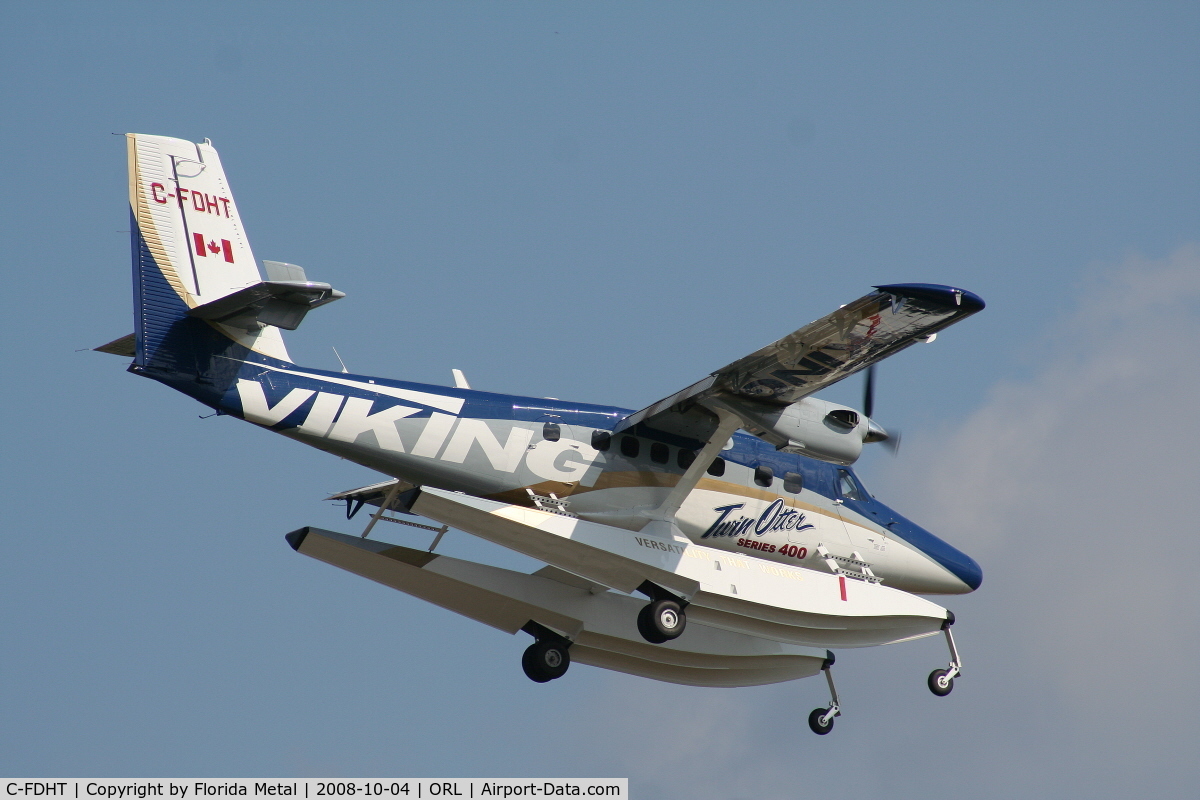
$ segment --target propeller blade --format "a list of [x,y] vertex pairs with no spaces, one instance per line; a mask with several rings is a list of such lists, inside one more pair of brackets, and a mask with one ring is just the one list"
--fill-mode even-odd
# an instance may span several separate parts
[[873,416],[875,381],[875,375],[876,365],[873,364],[867,368],[865,375],[863,406],[863,413],[869,418]]
[[865,372],[863,404],[863,414],[871,421],[871,425],[877,428],[880,434],[877,438],[872,436],[863,441],[869,442],[879,442],[894,456],[898,453],[901,440],[901,433],[897,430],[885,431],[873,421],[873,417],[876,381],[876,365],[872,364]]

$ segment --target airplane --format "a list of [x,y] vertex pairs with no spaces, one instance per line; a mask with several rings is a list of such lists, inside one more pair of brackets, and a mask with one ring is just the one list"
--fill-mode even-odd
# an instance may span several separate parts
[[[824,674],[831,700],[808,715],[811,730],[826,735],[843,711],[832,677],[833,649],[877,646],[944,634],[951,660],[926,681],[934,695],[949,695],[963,667],[951,633],[954,614],[923,596],[967,594],[981,586],[982,572],[976,561],[874,498],[851,467],[867,444],[897,441],[872,418],[870,379],[863,411],[816,398],[815,393],[873,365],[985,308],[971,291],[934,284],[886,284],[641,410],[475,390],[458,369],[448,387],[299,366],[290,357],[281,331],[296,331],[308,312],[346,296],[286,262],[255,261],[215,147],[174,138],[127,133],[135,332],[95,349],[133,359],[127,370],[184,393],[223,416],[235,417],[379,472],[387,479],[334,495],[351,519],[366,505],[375,509],[358,536],[309,526],[285,535],[292,549],[503,631],[533,636],[520,661],[526,676],[539,684],[563,677],[572,661],[676,684],[722,687],[762,685]],[[529,574],[439,554],[436,547],[451,527],[546,564]],[[429,547],[407,547],[369,537],[381,521],[433,534]]]

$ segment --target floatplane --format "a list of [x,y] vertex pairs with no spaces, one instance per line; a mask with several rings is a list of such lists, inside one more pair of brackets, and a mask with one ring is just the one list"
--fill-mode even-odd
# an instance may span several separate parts
[[[503,631],[533,636],[520,661],[527,677],[539,683],[561,678],[575,662],[674,683],[718,687],[761,685],[825,673],[831,700],[808,717],[813,732],[827,734],[842,711],[832,677],[833,650],[890,644],[943,634],[951,658],[927,678],[934,695],[949,694],[962,667],[950,629],[955,615],[924,596],[963,594],[978,589],[983,575],[977,562],[870,495],[852,467],[865,445],[897,440],[872,418],[872,381],[861,410],[816,398],[816,393],[916,343],[932,341],[942,330],[985,308],[979,296],[955,287],[926,284],[886,284],[641,410],[474,390],[458,369],[450,387],[299,366],[290,357],[281,332],[296,330],[308,312],[345,296],[290,263],[255,260],[217,152],[210,143],[131,133],[127,138],[135,332],[96,349],[132,358],[129,371],[167,385],[215,410],[375,470],[387,479],[335,495],[352,519],[365,505],[374,510],[357,536],[309,526],[285,535],[297,552],[376,581]],[[511,549],[546,565],[529,574],[441,555],[436,548],[449,527]],[[432,534],[428,547],[399,546],[372,537],[381,521]]]

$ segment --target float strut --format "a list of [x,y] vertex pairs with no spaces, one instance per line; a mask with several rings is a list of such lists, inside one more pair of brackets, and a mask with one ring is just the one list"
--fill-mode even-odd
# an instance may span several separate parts
[[394,486],[389,491],[381,503],[377,512],[372,516],[360,538],[366,538],[374,526],[389,507],[399,493],[402,483],[398,480]]

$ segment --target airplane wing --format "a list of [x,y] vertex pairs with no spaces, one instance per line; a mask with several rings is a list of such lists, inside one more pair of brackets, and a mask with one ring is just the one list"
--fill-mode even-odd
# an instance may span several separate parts
[[794,403],[911,345],[985,308],[983,300],[973,293],[947,286],[927,284],[896,284],[873,287],[877,290],[718,370],[698,382],[623,419],[615,428],[614,434],[641,425],[705,441],[717,427],[717,418],[703,403],[710,398],[726,398],[767,408],[779,407]]
[[[388,497],[395,489],[397,495],[415,488],[415,484],[395,478],[367,486],[336,493],[324,499],[328,501],[342,501],[346,503],[346,511],[347,519],[353,518],[364,505],[381,506]],[[398,511],[402,513],[409,513],[398,504],[395,495],[387,510]]]

